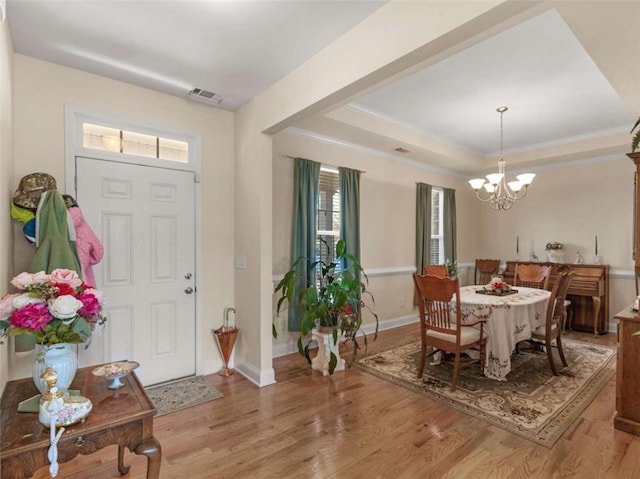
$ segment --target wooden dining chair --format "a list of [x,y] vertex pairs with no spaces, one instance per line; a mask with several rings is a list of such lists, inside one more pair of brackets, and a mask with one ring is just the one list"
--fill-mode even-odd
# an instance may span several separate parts
[[448,276],[448,271],[445,265],[425,265],[424,268],[424,274],[429,275],[433,275],[441,277],[445,277]]
[[554,361],[552,351],[552,342],[555,340],[559,355],[563,366],[567,366],[568,364],[563,352],[561,339],[565,313],[565,307],[564,303],[570,283],[575,273],[573,272],[560,272],[551,292],[547,309],[545,325],[539,327],[533,331],[531,337],[535,340],[544,341],[549,362],[553,375],[558,375]]
[[514,286],[518,286],[541,289],[548,289],[551,266],[544,266],[536,264],[524,264],[516,263],[514,275]]
[[500,265],[500,259],[476,259],[475,261],[474,284],[479,285],[484,285],[488,284],[493,276],[497,275]]
[[[458,278],[443,277],[432,275],[423,275],[413,274],[414,282],[419,301],[421,340],[421,355],[419,360],[418,377],[422,379],[428,347],[434,348],[431,354],[438,350],[455,354],[454,366],[451,385],[451,390],[455,392],[459,368],[466,367],[479,361],[482,371],[484,367],[484,348],[486,341],[484,330],[485,319],[477,319],[463,325],[460,307],[460,291]],[[479,358],[460,363],[461,352],[471,348],[480,348]]]
[[[563,321],[563,331],[567,329],[571,330],[572,328],[573,310],[571,300],[566,295],[564,302],[564,307],[565,309]],[[573,268],[568,265],[561,265],[556,268],[556,273],[560,273],[565,272],[569,273],[573,272]],[[554,285],[550,285],[551,288]]]

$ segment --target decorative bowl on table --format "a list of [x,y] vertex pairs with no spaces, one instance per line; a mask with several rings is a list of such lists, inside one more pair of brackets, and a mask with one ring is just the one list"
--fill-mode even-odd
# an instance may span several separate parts
[[92,374],[99,377],[103,377],[108,380],[112,381],[108,388],[114,390],[122,387],[125,385],[120,380],[135,369],[139,367],[139,363],[135,361],[121,361],[117,362],[109,363],[97,367],[92,370]]
[[484,294],[500,296],[516,293],[517,290],[512,289],[510,285],[503,280],[502,278],[498,277],[494,277],[489,284],[485,285],[482,289],[476,291],[477,293]]

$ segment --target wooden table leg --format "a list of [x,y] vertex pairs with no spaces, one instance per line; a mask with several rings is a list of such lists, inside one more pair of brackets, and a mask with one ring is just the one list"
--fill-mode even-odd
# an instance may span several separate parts
[[141,454],[146,455],[148,460],[147,469],[147,479],[159,479],[159,475],[161,463],[161,446],[154,436],[138,445],[134,452],[139,455]]
[[594,335],[597,336],[598,334],[597,328],[599,317],[599,313],[601,304],[601,300],[599,296],[593,296],[592,298],[593,302],[594,316]]
[[120,475],[124,475],[128,473],[130,469],[130,465],[125,466],[123,461],[124,455],[124,446],[119,445],[118,448],[118,470],[120,474]]

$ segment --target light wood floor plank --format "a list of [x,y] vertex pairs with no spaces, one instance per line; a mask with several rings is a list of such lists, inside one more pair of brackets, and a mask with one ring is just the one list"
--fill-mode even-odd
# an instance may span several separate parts
[[[511,479],[582,478],[640,478],[640,438],[614,429],[615,401],[615,377],[550,450],[430,400],[423,396],[355,369],[326,378],[310,370],[304,359],[296,354],[274,360],[277,384],[260,389],[238,374],[226,379],[215,374],[206,378],[224,393],[224,398],[157,418],[155,422],[155,433],[162,446],[161,478],[166,479],[342,479],[507,478]],[[61,465],[58,477],[64,479],[118,478],[115,446]],[[370,344],[370,353],[418,338],[417,324],[380,333],[378,341]],[[146,458],[127,453],[124,461],[132,466],[128,479],[143,479],[146,474]],[[615,345],[615,334],[594,337],[590,334],[571,332],[567,337]],[[34,478],[48,478],[47,469],[40,469]]]

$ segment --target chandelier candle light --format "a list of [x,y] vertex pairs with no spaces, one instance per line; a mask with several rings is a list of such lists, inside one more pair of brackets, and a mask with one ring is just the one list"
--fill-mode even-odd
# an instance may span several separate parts
[[[474,190],[478,199],[482,201],[488,201],[491,208],[497,210],[509,210],[515,201],[525,197],[527,192],[528,187],[532,182],[535,176],[533,173],[526,173],[518,175],[516,180],[507,183],[505,171],[505,162],[503,158],[503,114],[509,109],[503,106],[495,110],[500,113],[500,158],[498,162],[498,173],[486,175],[486,179],[478,178],[469,180],[470,185]],[[483,187],[487,194],[480,194]]]

